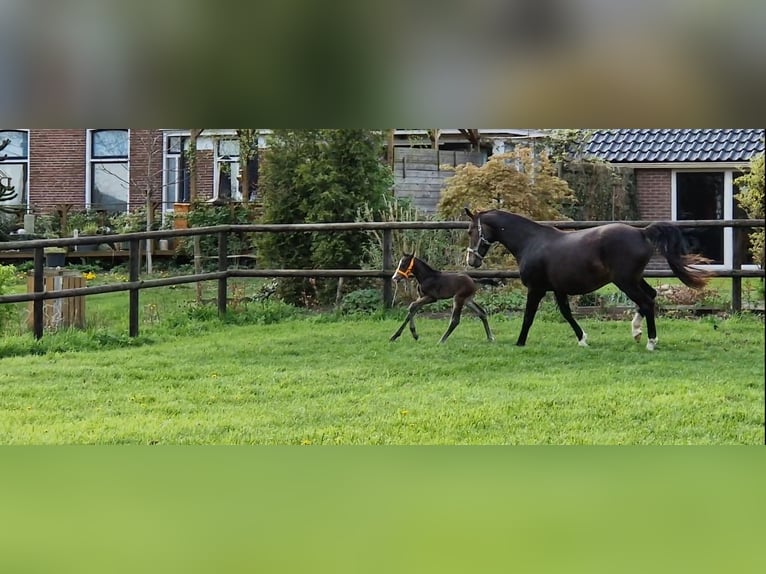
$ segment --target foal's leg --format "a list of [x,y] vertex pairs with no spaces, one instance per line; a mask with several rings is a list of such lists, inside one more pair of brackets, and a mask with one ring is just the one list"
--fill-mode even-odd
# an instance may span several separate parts
[[446,331],[440,339],[439,343],[444,343],[449,336],[454,330],[460,322],[462,310],[464,304],[464,300],[456,296],[453,301],[453,309],[451,317],[450,323]]
[[580,346],[587,347],[587,334],[582,329],[573,317],[567,295],[562,292],[554,292],[555,299],[562,315],[572,328],[578,340]]
[[[655,304],[654,300],[651,296],[651,293],[657,293],[651,287],[647,285],[651,291],[647,291],[643,285],[644,281],[642,279],[638,281],[615,281],[615,284],[632,300],[638,305],[638,325],[640,328],[640,317],[642,316],[646,319],[648,335],[647,350],[653,351],[656,347],[657,339],[654,308]],[[634,315],[632,326],[636,328],[637,319]]]
[[494,341],[495,339],[491,331],[487,318],[487,314],[486,310],[473,300],[468,300],[470,301],[466,301],[466,306],[478,315],[484,326],[488,341]]
[[[634,315],[631,325],[632,329],[632,336],[636,342],[640,342],[642,331],[641,327],[643,316],[638,310]],[[641,281],[641,290],[650,297],[653,303],[653,308],[655,308],[654,304],[657,294],[656,290],[643,279]]]
[[533,322],[540,302],[544,296],[546,291],[544,290],[535,290],[529,289],[528,291],[524,316],[522,327],[516,345],[521,346],[525,345],[529,330]]
[[416,341],[418,337],[415,327],[414,316],[423,305],[430,303],[436,300],[435,298],[427,296],[422,296],[408,306],[408,315],[395,333],[391,336],[390,341],[394,341],[397,340],[403,331],[405,327],[409,322],[411,334]]

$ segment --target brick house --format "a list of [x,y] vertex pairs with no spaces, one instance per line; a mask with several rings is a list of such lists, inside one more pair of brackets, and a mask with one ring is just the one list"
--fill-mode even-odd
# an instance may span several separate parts
[[[143,206],[147,193],[161,206],[163,212],[172,212],[175,203],[189,202],[189,179],[184,150],[188,148],[189,129],[0,129],[0,141],[11,141],[0,153],[0,180],[14,186],[19,195],[12,201],[35,213],[47,213],[66,203],[76,210],[88,208],[117,212]],[[619,166],[634,169],[641,220],[726,219],[745,217],[734,199],[736,192],[734,181],[755,154],[764,151],[764,129],[625,129],[595,131],[586,151]],[[396,130],[394,169],[397,195],[409,195],[424,209],[433,210],[444,181],[452,173],[439,170],[439,165],[457,159],[483,164],[487,156],[545,136],[545,131],[501,129],[463,130],[441,129],[437,149],[433,151],[427,130],[400,130]],[[207,200],[224,197],[240,200],[238,143],[234,129],[206,129],[197,144],[199,200]],[[732,267],[734,234],[732,229],[701,229],[688,232],[695,248],[722,267]],[[250,198],[257,198],[257,162],[251,175]],[[422,154],[432,150],[435,158],[406,158],[405,154]]]
[[[172,211],[174,203],[189,201],[189,182],[184,151],[190,130],[146,129],[0,129],[0,142],[10,142],[0,153],[0,176],[5,184],[15,187],[18,196],[8,204],[23,206],[27,212],[48,213],[65,204],[75,210],[92,209],[113,212],[127,211],[144,205],[147,194],[162,206],[163,212]],[[236,178],[239,168],[236,135],[235,130],[206,130],[206,135],[198,140],[198,191],[200,199],[205,200],[224,194],[237,199],[241,198]]]
[[[587,146],[587,153],[600,157],[616,166],[633,168],[636,179],[636,191],[641,219],[675,221],[688,220],[748,218],[735,201],[737,190],[734,181],[747,168],[752,157],[764,151],[764,129],[619,129],[596,131]],[[730,229],[692,229],[687,233],[693,249],[712,259],[714,267],[731,268],[733,261],[734,230]],[[747,234],[740,234],[742,243],[747,243]],[[752,259],[747,252],[745,263],[751,263]]]
[[[0,129],[0,141],[10,140],[10,144],[0,154],[0,173],[19,193],[14,202],[33,213],[47,213],[66,203],[74,210],[91,209],[118,212],[132,209],[143,205],[147,194],[160,203],[164,212],[172,211],[174,204],[189,201],[189,178],[185,151],[188,147],[190,129]],[[453,160],[483,162],[489,154],[503,151],[509,142],[540,136],[541,132],[530,130],[480,130],[467,130],[439,129],[439,144],[433,159],[423,163],[411,162],[405,178],[404,169],[394,184],[399,194],[426,197],[423,207],[432,210],[444,180],[451,173],[439,171],[439,164]],[[202,201],[223,197],[241,199],[238,177],[239,155],[236,129],[205,129],[197,141],[197,195]],[[425,153],[432,145],[427,130],[398,129],[395,138],[396,154]],[[257,161],[250,166],[251,198],[257,198]],[[266,145],[262,136],[259,146]]]

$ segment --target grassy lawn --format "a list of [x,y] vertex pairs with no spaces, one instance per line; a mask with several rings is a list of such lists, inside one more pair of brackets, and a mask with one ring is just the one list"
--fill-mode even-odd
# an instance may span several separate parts
[[125,338],[127,293],[88,298],[89,331],[47,334],[39,345],[27,334],[0,338],[0,444],[695,444],[764,444],[764,322],[759,316],[689,319],[658,318],[659,348],[652,354],[631,340],[629,321],[582,320],[592,346],[579,348],[569,327],[551,311],[540,313],[525,348],[514,347],[521,320],[517,314],[489,318],[498,341],[486,343],[480,322],[467,316],[445,346],[435,344],[448,324],[445,319],[418,318],[421,340],[415,343],[406,331],[396,344],[387,342],[403,315],[393,314],[344,320],[322,315],[282,318],[267,305],[249,321],[222,322],[187,304],[193,287],[142,292],[142,335],[136,342]]

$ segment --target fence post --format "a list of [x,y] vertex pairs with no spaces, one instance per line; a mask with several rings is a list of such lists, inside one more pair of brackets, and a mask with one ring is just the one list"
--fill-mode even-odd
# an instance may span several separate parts
[[[44,250],[41,246],[34,249],[34,270],[33,289],[35,293],[40,293],[44,291]],[[44,327],[44,312],[43,314],[44,302],[41,298],[33,301],[33,326],[34,336],[36,340],[42,339]]]
[[[387,228],[383,230],[383,271],[389,271],[393,266],[393,259],[392,255],[393,245],[393,237],[392,230]],[[387,274],[383,281],[383,302],[385,308],[391,308],[393,303],[393,290],[391,277]]]
[[[222,272],[226,272],[228,268],[227,249],[227,242],[228,232],[220,232],[218,239],[218,271]],[[225,315],[227,308],[227,276],[225,275],[218,280],[218,311],[219,315]]]
[[[740,270],[742,265],[743,256],[742,251],[742,228],[733,227],[733,253],[732,270]],[[739,276],[732,276],[732,296],[731,300],[732,312],[740,313],[742,309],[742,300],[741,296],[742,290],[742,278]]]
[[[129,292],[129,337],[137,337],[139,332],[139,295],[140,289],[136,288],[131,288]],[[136,239],[130,240],[129,255],[129,281],[132,283],[139,281],[140,275],[140,240]]]

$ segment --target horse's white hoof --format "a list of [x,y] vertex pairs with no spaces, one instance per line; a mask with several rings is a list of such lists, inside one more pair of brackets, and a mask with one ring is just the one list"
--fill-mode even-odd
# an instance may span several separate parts
[[654,351],[656,347],[656,344],[658,340],[659,339],[655,338],[653,339],[649,339],[647,343],[646,347],[648,351]]
[[588,347],[587,338],[587,334],[585,333],[583,333],[583,335],[581,339],[579,340],[578,345],[582,347]]

